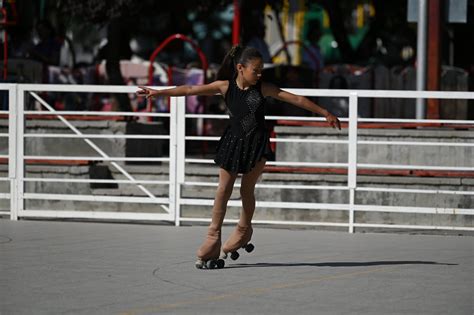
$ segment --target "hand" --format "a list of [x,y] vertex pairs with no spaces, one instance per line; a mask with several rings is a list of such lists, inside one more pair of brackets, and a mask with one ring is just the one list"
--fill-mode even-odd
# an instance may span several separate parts
[[157,94],[158,94],[157,91],[151,89],[144,86],[138,86],[138,88],[142,90],[139,90],[136,93],[139,96],[145,96],[146,98],[147,99]]
[[336,128],[340,130],[341,130],[341,125],[339,119],[334,115],[328,112],[328,113],[325,118],[331,127]]

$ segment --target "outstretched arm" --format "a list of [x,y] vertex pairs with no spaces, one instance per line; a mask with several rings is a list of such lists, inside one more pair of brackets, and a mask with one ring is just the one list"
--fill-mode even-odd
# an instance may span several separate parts
[[153,89],[143,86],[137,86],[141,90],[136,91],[137,95],[144,96],[147,98],[155,96],[178,96],[201,95],[210,95],[220,94],[224,95],[228,87],[228,81],[216,81],[209,84],[201,85],[184,85],[173,88],[168,89],[158,90]]
[[339,119],[334,115],[327,110],[317,105],[304,96],[296,95],[282,90],[278,87],[272,84],[268,83],[262,83],[262,92],[264,96],[269,96],[279,100],[285,102],[289,103],[325,117],[329,124],[333,127],[341,130],[341,125]]

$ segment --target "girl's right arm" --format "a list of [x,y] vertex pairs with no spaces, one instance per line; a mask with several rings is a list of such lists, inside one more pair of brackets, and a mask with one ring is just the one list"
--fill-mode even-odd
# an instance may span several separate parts
[[168,89],[158,90],[153,89],[143,86],[138,86],[139,90],[135,93],[140,96],[144,96],[147,98],[155,96],[178,96],[201,95],[206,95],[210,96],[218,94],[225,95],[228,87],[228,81],[215,81],[211,83],[203,85],[184,85],[173,88]]

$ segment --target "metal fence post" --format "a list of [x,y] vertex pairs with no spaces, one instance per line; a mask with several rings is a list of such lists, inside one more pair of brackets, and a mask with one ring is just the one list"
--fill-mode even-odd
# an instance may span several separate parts
[[170,114],[170,166],[169,171],[170,185],[169,189],[170,211],[174,216],[175,225],[180,226],[180,194],[181,184],[184,179],[184,175],[185,135],[185,97],[171,97]]
[[355,193],[357,185],[357,126],[358,104],[358,97],[356,92],[351,92],[349,98],[349,117],[348,136],[349,140],[348,155],[348,186],[350,194],[349,199],[349,233],[354,233],[354,217]]
[[177,97],[170,97],[170,120],[169,124],[170,128],[169,153],[169,159],[170,157],[169,166],[169,206],[170,214],[174,216],[174,219],[176,223],[176,193],[177,175],[176,171],[177,165],[177,138],[178,134],[177,121],[178,110],[177,105]]
[[15,84],[8,90],[9,94],[9,127],[8,150],[9,154],[8,163],[9,167],[8,172],[8,176],[10,180],[10,220],[18,220],[18,200],[17,185],[18,187],[17,178],[16,168],[17,160],[17,152],[16,148],[17,144],[17,111],[18,107],[17,100],[17,85]]
[[[16,111],[14,143],[13,144],[13,139],[11,143],[14,148],[15,160],[13,164],[15,168],[14,173],[14,195],[12,195],[14,205],[15,206],[11,209],[12,213],[11,216],[12,220],[17,220],[24,209],[24,176],[25,172],[24,149],[25,139],[24,141],[25,118],[24,114],[25,102],[25,89],[20,83],[16,88],[16,101],[13,105],[17,108],[12,111]],[[10,109],[12,105],[10,102]],[[12,156],[10,153],[10,159]]]
[[177,122],[176,126],[177,134],[177,149],[176,170],[175,211],[175,225],[178,226],[180,225],[181,210],[181,186],[185,179],[185,150],[186,122],[185,118],[186,112],[186,106],[185,97],[177,97]]

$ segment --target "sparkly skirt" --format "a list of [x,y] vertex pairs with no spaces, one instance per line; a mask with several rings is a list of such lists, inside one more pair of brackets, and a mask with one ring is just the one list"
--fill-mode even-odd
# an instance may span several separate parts
[[216,155],[214,160],[217,165],[232,173],[242,173],[244,174],[250,172],[256,164],[259,161],[263,158],[270,160],[274,160],[274,154],[270,147],[269,134],[268,130],[258,128],[254,130],[246,135],[236,135],[232,132],[231,128],[227,128],[221,138],[217,146]]

